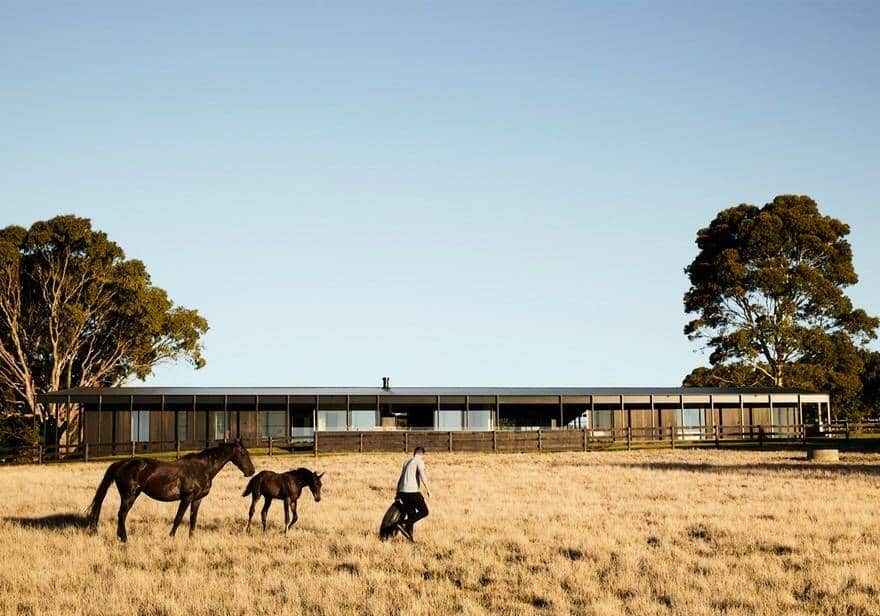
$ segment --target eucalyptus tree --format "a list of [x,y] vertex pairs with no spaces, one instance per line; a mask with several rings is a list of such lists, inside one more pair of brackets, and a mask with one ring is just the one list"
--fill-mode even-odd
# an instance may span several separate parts
[[202,337],[209,327],[198,311],[173,304],[164,290],[153,285],[143,262],[125,257],[124,251],[103,232],[93,229],[89,219],[67,215],[33,223],[28,229],[16,225],[0,229],[0,390],[6,407],[20,407],[41,417],[35,398],[41,392],[78,386],[115,386],[133,378],[144,379],[161,362],[183,360],[198,368],[204,366]]
[[860,394],[866,344],[875,338],[880,320],[854,305],[845,290],[859,281],[853,265],[852,249],[847,239],[851,228],[840,220],[821,214],[815,201],[807,196],[781,195],[762,207],[744,204],[722,210],[707,227],[697,231],[698,254],[685,270],[691,284],[683,299],[686,313],[693,316],[683,330],[692,341],[702,342],[709,351],[710,368],[698,368],[685,379],[685,385],[706,384],[793,386],[830,389],[853,405]]

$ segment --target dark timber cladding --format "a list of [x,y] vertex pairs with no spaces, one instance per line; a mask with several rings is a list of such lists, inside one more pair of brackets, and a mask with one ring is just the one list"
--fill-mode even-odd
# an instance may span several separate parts
[[761,438],[805,434],[807,424],[823,427],[832,421],[828,394],[794,389],[718,388],[523,388],[410,387],[389,387],[193,388],[169,387],[78,388],[39,395],[38,400],[49,414],[70,425],[69,416],[79,417],[76,435],[65,435],[74,451],[88,443],[93,455],[200,448],[238,436],[251,445],[295,446],[301,444],[330,451],[336,442],[341,447],[359,450],[404,449],[418,441],[439,448],[497,449],[522,447],[543,449],[565,448],[606,439],[618,441],[659,440],[677,441]]

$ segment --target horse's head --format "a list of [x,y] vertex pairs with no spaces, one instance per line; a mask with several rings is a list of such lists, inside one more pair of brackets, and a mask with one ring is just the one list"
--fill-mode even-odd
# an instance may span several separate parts
[[322,483],[321,479],[325,473],[316,473],[310,471],[311,476],[309,482],[309,487],[313,495],[315,502],[319,502],[321,499],[321,491]]
[[253,475],[255,470],[254,466],[251,460],[247,449],[240,438],[236,438],[232,443],[233,447],[232,451],[231,460],[236,467],[242,472],[244,476],[249,477]]

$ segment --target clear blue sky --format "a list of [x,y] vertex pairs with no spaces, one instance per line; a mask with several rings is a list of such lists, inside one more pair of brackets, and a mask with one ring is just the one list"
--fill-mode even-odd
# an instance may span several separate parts
[[724,207],[744,202],[762,205],[778,193],[810,194],[825,212],[849,222],[861,283],[850,292],[859,305],[880,314],[880,218],[877,205],[880,80],[880,11],[875,3],[739,3],[740,7],[644,4],[593,6],[586,3],[307,3],[209,3],[186,10],[175,3],[1,3],[0,7],[0,224],[23,224],[64,212],[86,216],[147,266],[155,281],[179,303],[198,308],[210,320],[205,370],[163,367],[150,382],[171,385],[373,385],[385,374],[397,385],[676,385],[702,358],[682,334],[683,267],[695,256],[694,233]]

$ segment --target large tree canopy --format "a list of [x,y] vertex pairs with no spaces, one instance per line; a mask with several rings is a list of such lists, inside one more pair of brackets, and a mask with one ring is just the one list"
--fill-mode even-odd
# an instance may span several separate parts
[[744,204],[721,211],[708,227],[697,232],[698,255],[686,269],[691,285],[684,297],[685,311],[696,316],[684,327],[689,339],[702,341],[710,350],[711,368],[698,368],[685,379],[685,385],[711,384],[793,386],[828,389],[846,400],[854,400],[861,392],[865,345],[875,337],[880,320],[855,307],[844,291],[859,280],[853,267],[848,225],[820,213],[816,203],[808,196],[782,195],[760,208]]
[[14,225],[0,230],[0,389],[6,406],[22,406],[37,414],[36,394],[65,387],[82,386],[115,386],[133,377],[143,379],[162,361],[188,360],[197,369],[203,365],[201,337],[209,327],[197,311],[174,305],[164,290],[153,285],[142,261],[126,260],[123,250],[103,233],[92,229],[90,220],[73,216],[60,216],[50,220],[35,222],[28,230]]

